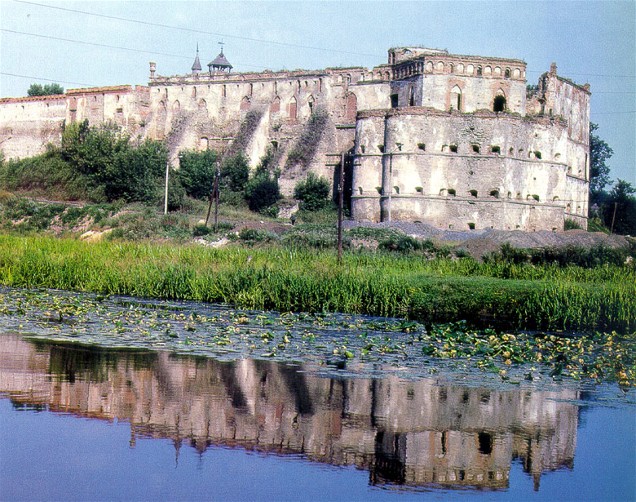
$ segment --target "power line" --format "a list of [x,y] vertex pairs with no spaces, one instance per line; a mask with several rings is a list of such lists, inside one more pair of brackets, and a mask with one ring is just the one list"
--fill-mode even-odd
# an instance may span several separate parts
[[0,72],[0,75],[10,76],[15,77],[35,80],[39,80],[51,82],[69,84],[87,86],[91,87],[95,87],[97,85],[93,84],[83,83],[70,81],[66,81],[54,79],[25,75],[21,75],[12,73],[4,72]]
[[302,49],[362,56],[369,57],[377,57],[377,54],[370,54],[311,46],[247,37],[195,29],[140,20],[108,15],[68,8],[61,7],[22,0],[14,0],[15,2],[58,10],[120,21],[128,22],[143,25],[170,29],[219,37],[230,38],[248,41]]
[[[79,44],[105,48],[156,55],[185,59],[192,59],[192,56],[187,56],[175,54],[159,52],[120,46],[116,46],[91,42],[44,35],[2,28],[1,27],[0,31],[14,34],[23,35],[47,39]],[[262,66],[252,65],[238,62],[243,66],[264,69],[267,67]]]

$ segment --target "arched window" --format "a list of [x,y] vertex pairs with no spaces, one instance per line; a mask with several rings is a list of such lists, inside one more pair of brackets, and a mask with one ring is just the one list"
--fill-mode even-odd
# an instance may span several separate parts
[[197,88],[193,86],[192,91],[192,98],[196,98],[197,94]]
[[414,90],[413,86],[410,86],[409,89],[409,106],[415,106],[415,101]]
[[511,74],[511,72],[510,68],[506,68],[505,71],[505,75],[504,73],[505,78],[510,78]]
[[288,107],[288,117],[293,120],[297,120],[297,101],[295,97],[291,97]]
[[177,99],[173,104],[173,112],[178,112],[180,109],[180,103]]
[[505,111],[506,105],[506,100],[505,95],[501,89],[500,89],[494,99],[493,104],[493,111],[496,112],[501,112]]
[[450,107],[459,111],[463,110],[462,109],[462,96],[461,89],[456,84],[452,89],[450,95]]
[[270,106],[270,113],[278,113],[280,110],[280,99],[277,95],[272,102]]
[[482,67],[480,66],[478,66],[476,72],[477,70],[477,76],[481,76],[482,74]]
[[246,110],[250,108],[250,100],[246,95],[241,101],[240,109],[242,110]]
[[307,102],[309,109],[310,114],[313,113],[314,109],[315,100],[314,100],[313,96],[310,95],[307,100]]

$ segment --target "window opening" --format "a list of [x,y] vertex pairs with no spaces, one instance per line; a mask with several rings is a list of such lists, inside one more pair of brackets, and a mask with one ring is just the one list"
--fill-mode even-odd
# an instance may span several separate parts
[[497,95],[494,99],[493,104],[493,111],[496,112],[503,112],[505,109],[506,104],[506,100],[505,96],[501,95]]

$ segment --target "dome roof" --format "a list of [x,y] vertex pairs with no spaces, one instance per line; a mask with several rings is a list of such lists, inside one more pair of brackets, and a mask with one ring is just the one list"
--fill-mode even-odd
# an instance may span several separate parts
[[225,69],[232,69],[233,67],[223,54],[223,50],[221,50],[220,54],[211,62],[208,65],[208,67],[212,67],[214,69],[224,70]]

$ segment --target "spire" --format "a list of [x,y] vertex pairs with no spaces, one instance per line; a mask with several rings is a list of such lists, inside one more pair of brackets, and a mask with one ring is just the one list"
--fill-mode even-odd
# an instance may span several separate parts
[[199,49],[198,44],[197,42],[197,47],[196,56],[193,64],[191,69],[194,74],[196,74],[200,72],[202,68],[201,65],[199,57]]

